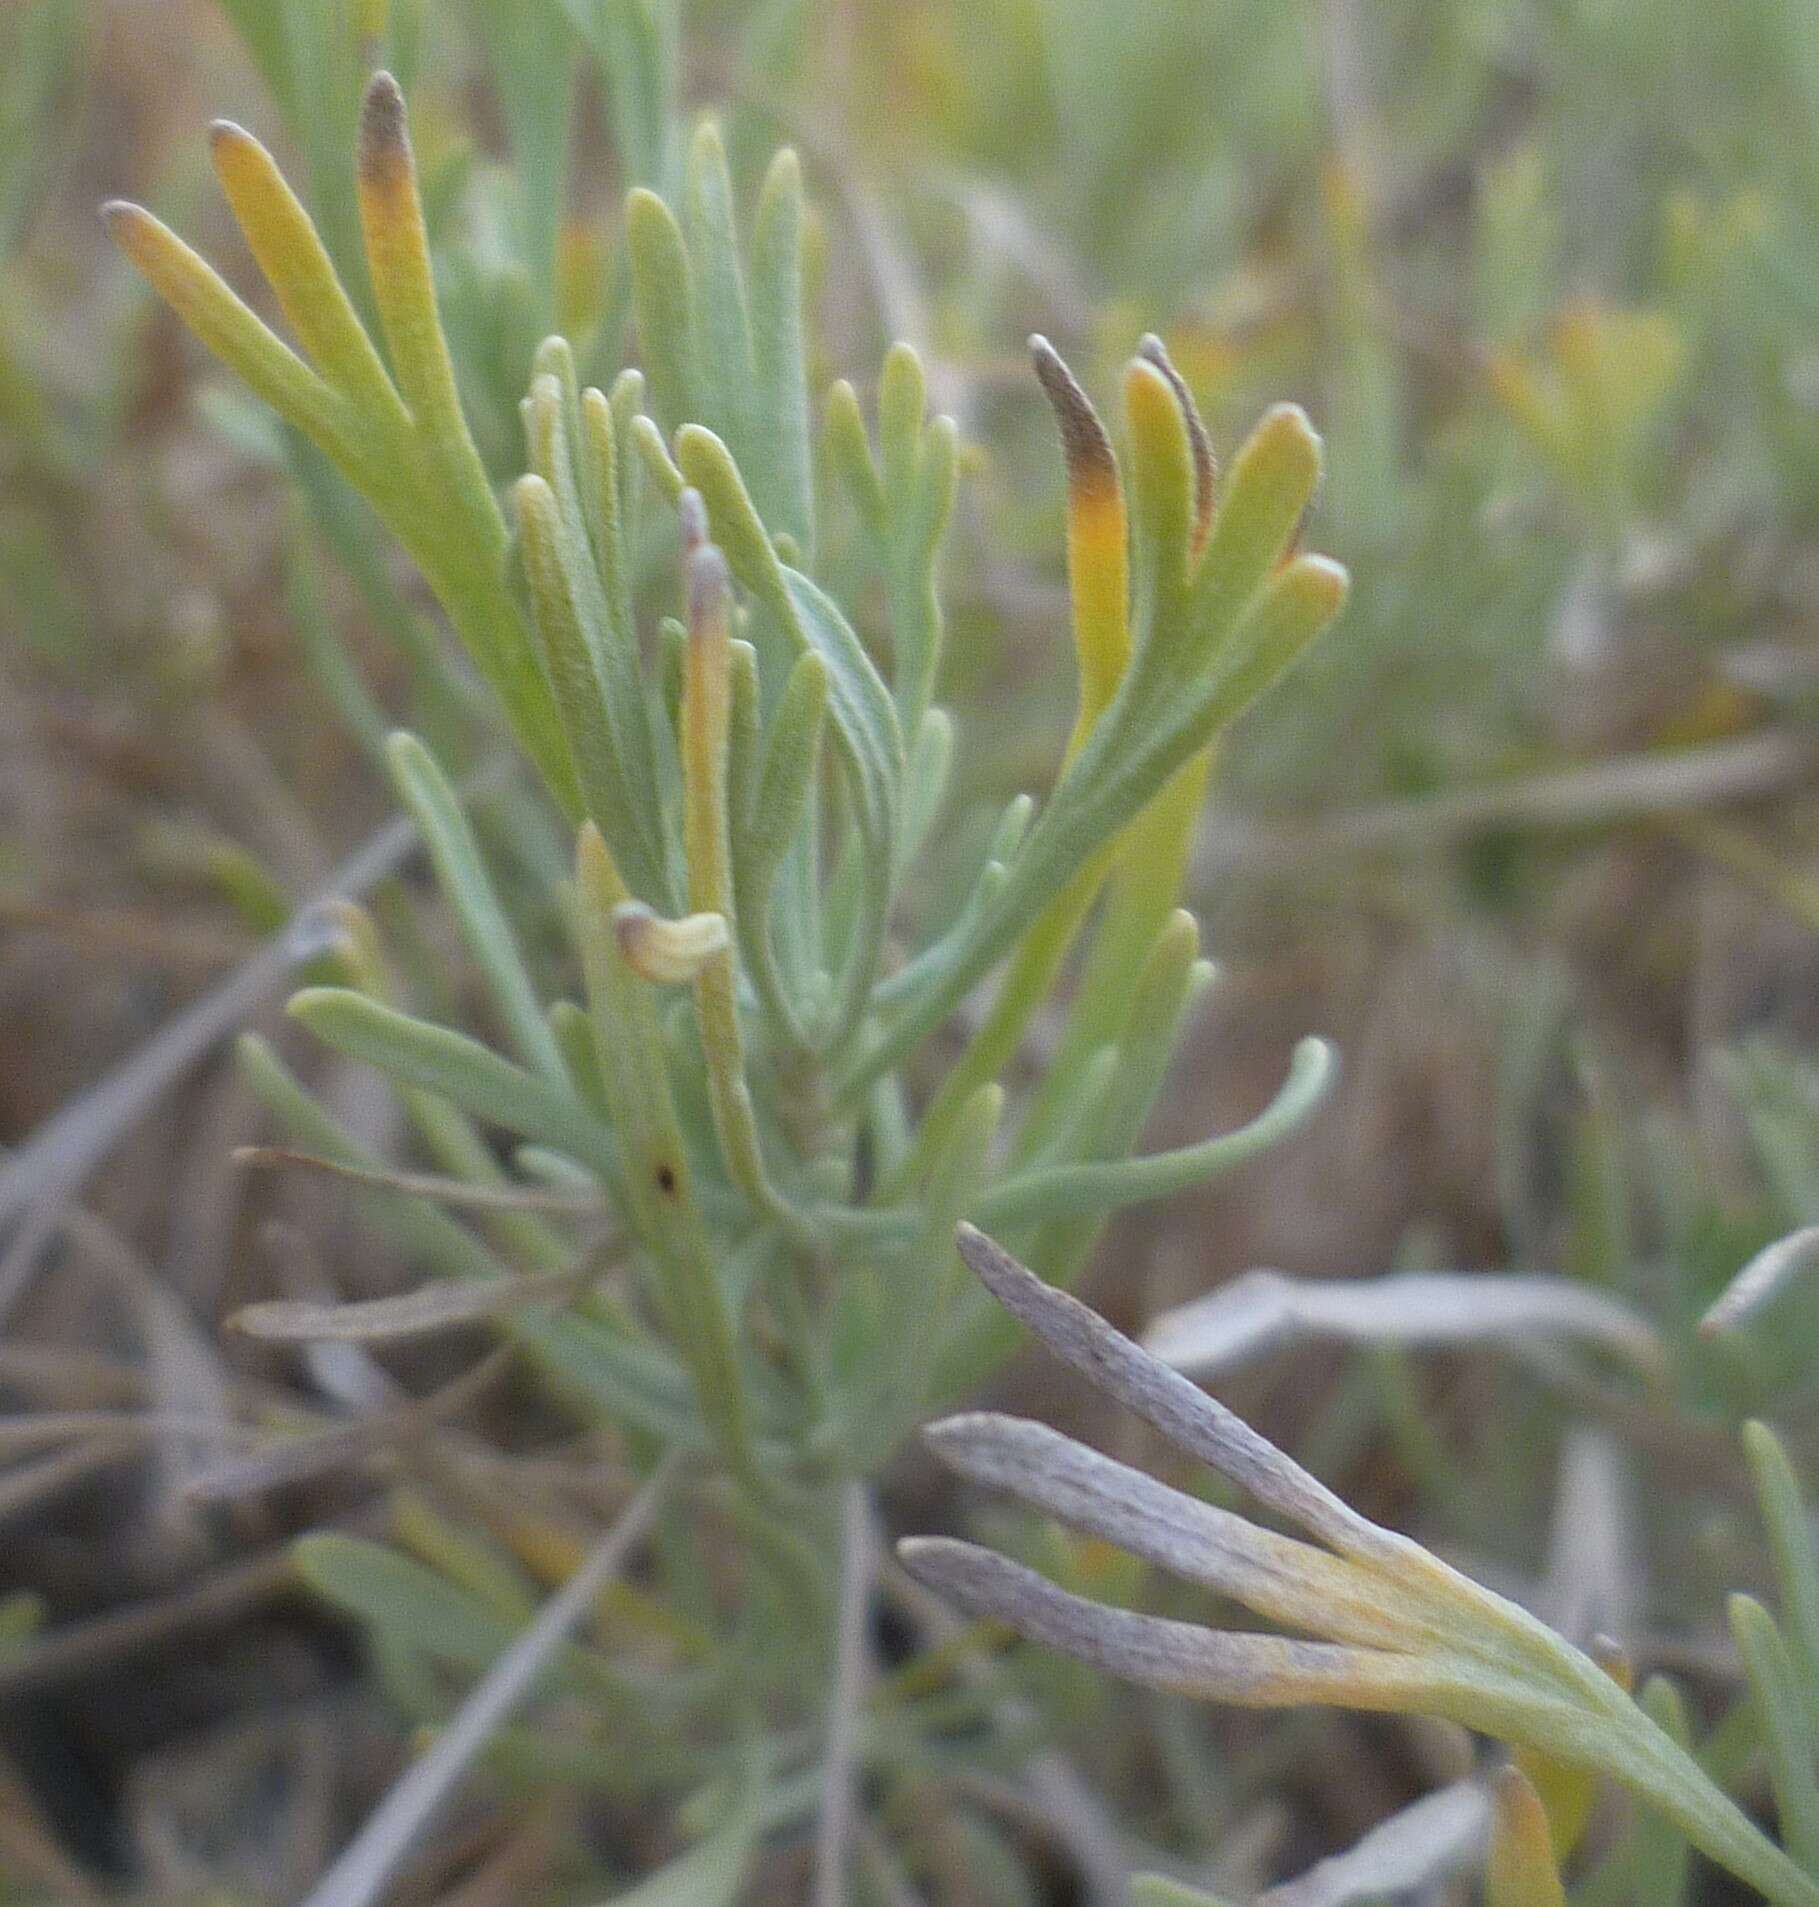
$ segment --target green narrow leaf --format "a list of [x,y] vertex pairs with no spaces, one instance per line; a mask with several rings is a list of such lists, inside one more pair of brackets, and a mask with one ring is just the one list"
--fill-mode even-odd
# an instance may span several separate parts
[[1318,1039],[1306,1039],[1297,1045],[1286,1081],[1269,1107],[1247,1125],[1191,1146],[1132,1159],[1039,1168],[1018,1174],[995,1187],[979,1203],[980,1224],[994,1230],[1077,1215],[1095,1214],[1178,1193],[1250,1158],[1299,1125],[1326,1091],[1336,1066],[1332,1049]]
[[[1651,1810],[1637,1823],[1631,1898],[1635,1907],[1683,1907],[1690,1871],[1690,1847],[1683,1833],[1673,1823]],[[1645,1683],[1639,1698],[1642,1709],[1680,1749],[1691,1751],[1691,1728],[1682,1698],[1673,1683],[1658,1675]]]
[[300,1538],[291,1551],[303,1580],[319,1594],[350,1612],[395,1648],[474,1673],[483,1672],[511,1642],[513,1622],[434,1571],[383,1544],[336,1533],[319,1533]]
[[488,877],[479,847],[456,794],[432,756],[416,737],[400,731],[387,740],[387,758],[399,796],[416,821],[446,894],[523,1060],[533,1070],[553,1082],[566,1082],[566,1073],[515,936]]
[[1194,1889],[1167,1877],[1156,1875],[1138,1875],[1131,1880],[1129,1895],[1129,1907],[1230,1907],[1229,1903],[1220,1897]]
[[751,1864],[764,1826],[765,1788],[755,1756],[750,1774],[723,1821],[697,1845],[628,1891],[614,1896],[604,1907],[734,1907]]
[[1819,1874],[1819,1777],[1815,1773],[1815,1736],[1807,1693],[1803,1690],[1785,1641],[1767,1610],[1751,1596],[1733,1595],[1729,1603],[1730,1624],[1762,1720],[1771,1778],[1780,1816],[1782,1838],[1795,1859],[1810,1874]]
[[[912,862],[921,850],[945,800],[953,764],[955,739],[953,719],[944,708],[930,708],[925,714],[910,751],[905,788],[902,857],[905,864]],[[1026,797],[1019,797],[1026,820],[1035,805]]]
[[[454,1276],[483,1282],[509,1276],[509,1268],[483,1241],[429,1199],[354,1188],[351,1194],[357,1210],[381,1235]],[[384,1173],[388,1162],[358,1141],[301,1084],[264,1039],[248,1033],[239,1040],[235,1057],[257,1098],[295,1138],[323,1156],[362,1172]]]
[[1290,545],[1315,490],[1320,471],[1321,446],[1304,413],[1294,405],[1273,407],[1240,447],[1226,475],[1213,527],[1194,579],[1185,621],[1194,648],[1201,653],[1216,647],[1233,627]]
[[672,904],[666,872],[652,860],[639,819],[649,812],[649,801],[635,796],[626,774],[603,682],[582,623],[575,568],[555,493],[542,477],[532,472],[520,478],[513,489],[521,563],[549,677],[558,691],[554,698],[580,788],[583,811],[607,834],[639,882],[639,896],[666,910]]
[[[802,1049],[808,1040],[794,1001],[779,971],[773,937],[773,911],[779,871],[804,825],[818,765],[827,701],[827,670],[818,653],[807,652],[793,666],[764,739],[762,760],[752,760],[743,775],[735,775],[733,854],[735,917],[745,967],[771,1022],[788,1048]],[[742,697],[755,722],[757,689],[755,663],[734,679],[748,682],[735,696],[736,711]],[[755,739],[744,746],[748,755],[755,754]]]
[[576,49],[562,9],[550,0],[531,0],[517,9],[508,31],[499,31],[489,16],[489,0],[474,6],[487,42],[511,152],[519,255],[534,285],[539,325],[545,328],[555,322],[557,265],[562,223],[568,201],[567,172],[577,70]]
[[620,784],[619,807],[613,817],[593,816],[609,837],[631,849],[625,864],[642,897],[664,906],[672,904],[660,794],[619,520],[618,451],[610,405],[598,391],[579,392],[571,350],[561,338],[550,338],[540,347],[523,413],[531,470],[546,482],[556,501],[559,533],[554,545],[572,618],[560,633],[563,644],[577,638],[585,652],[600,708],[586,723],[603,729],[610,747],[613,777]]
[[373,1065],[400,1081],[440,1095],[480,1119],[566,1152],[595,1170],[610,1185],[622,1170],[611,1135],[564,1086],[558,1087],[510,1063],[466,1035],[416,1019],[346,988],[309,988],[293,996],[287,1011],[329,1046]]
[[825,406],[823,444],[827,459],[845,487],[863,528],[875,539],[882,539],[887,528],[885,494],[873,457],[857,395],[851,383],[842,378],[831,387]]
[[640,356],[654,414],[667,435],[701,413],[693,373],[692,348],[696,291],[682,230],[666,203],[652,189],[634,188],[626,202],[626,242],[631,271]]
[[741,852],[741,833],[749,833],[749,819],[755,808],[764,747],[761,726],[761,693],[755,648],[747,641],[736,638],[729,644],[730,702],[728,750],[728,797],[731,823],[734,833],[735,875]]
[[794,537],[803,567],[812,569],[815,535],[803,313],[801,253],[802,193],[800,163],[787,147],[773,158],[760,195],[750,255],[750,316],[754,377],[747,466],[765,478],[756,496],[760,514],[773,533]]
[[1146,633],[1172,627],[1178,622],[1187,585],[1195,501],[1195,472],[1187,422],[1165,373],[1145,359],[1137,358],[1126,369],[1124,396],[1130,448],[1130,512],[1132,551],[1132,624],[1140,648]]
[[742,468],[751,469],[754,481],[765,481],[755,460],[750,425],[754,365],[749,310],[741,263],[730,176],[718,125],[707,118],[698,127],[689,149],[684,204],[684,228],[696,297],[693,304],[694,385],[699,409],[693,416],[725,439]]
[[1754,1476],[1760,1512],[1769,1537],[1787,1642],[1805,1692],[1815,1731],[1819,1733],[1819,1564],[1815,1557],[1812,1529],[1800,1489],[1780,1440],[1768,1425],[1754,1420],[1744,1426],[1743,1441]]

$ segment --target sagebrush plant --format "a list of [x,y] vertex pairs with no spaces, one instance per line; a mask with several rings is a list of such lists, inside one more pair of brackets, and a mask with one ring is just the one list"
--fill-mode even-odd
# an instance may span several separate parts
[[[1010,803],[979,862],[946,871],[957,910],[924,919],[911,871],[943,857],[943,790],[962,735],[941,707],[941,556],[959,469],[954,426],[931,414],[917,354],[897,345],[878,375],[874,430],[852,385],[835,383],[811,425],[800,169],[787,151],[769,168],[744,242],[718,132],[703,124],[681,162],[648,126],[623,242],[641,368],[586,386],[593,340],[538,345],[521,409],[525,465],[502,504],[455,380],[400,87],[380,72],[361,97],[353,216],[327,243],[263,146],[236,126],[215,128],[215,170],[300,354],[149,212],[111,205],[115,237],[199,337],[363,496],[419,568],[535,773],[569,866],[556,878],[482,819],[488,765],[394,734],[383,753],[489,997],[480,1034],[419,1015],[369,917],[338,919],[338,981],[297,993],[291,1013],[323,1043],[392,1079],[436,1174],[400,1174],[338,1122],[263,1041],[245,1042],[248,1075],[300,1145],[356,1182],[374,1217],[463,1300],[414,1312],[410,1326],[489,1317],[634,1476],[682,1452],[689,1494],[661,1511],[651,1571],[564,1660],[564,1708],[544,1733],[500,1730],[491,1751],[514,1778],[592,1781],[620,1796],[702,1796],[732,1888],[754,1839],[815,1810],[842,1754],[889,1775],[967,1746],[1000,1691],[934,1676],[896,1690],[835,1753],[843,1588],[856,1554],[850,1484],[877,1476],[928,1410],[963,1396],[1010,1348],[1006,1320],[959,1272],[954,1235],[999,1299],[1133,1405],[1164,1396],[1164,1425],[1328,1545],[1273,1537],[1040,1434],[964,1418],[934,1433],[953,1461],[1318,1639],[1233,1638],[1085,1605],[977,1552],[919,1548],[914,1565],[964,1602],[1119,1672],[1228,1699],[1441,1713],[1516,1746],[1528,1771],[1503,1782],[1490,1879],[1498,1902],[1546,1901],[1565,1833],[1540,1858],[1533,1813],[1610,1772],[1657,1810],[1634,1867],[1656,1878],[1692,1842],[1780,1902],[1819,1902],[1819,1797],[1811,1781],[1819,1598],[1787,1467],[1765,1432],[1753,1442],[1789,1600],[1787,1638],[1754,1603],[1735,1622],[1766,1726],[1788,1851],[1765,1838],[1687,1753],[1669,1694],[1642,1697],[1517,1610],[1348,1510],[1269,1446],[1062,1297],[1110,1212],[1198,1184],[1267,1144],[1311,1107],[1332,1067],[1324,1045],[1304,1043],[1276,1102],[1236,1134],[1133,1157],[1184,1015],[1212,976],[1179,898],[1213,744],[1335,617],[1345,574],[1299,546],[1321,453],[1297,408],[1271,410],[1220,472],[1186,386],[1154,338],[1123,369],[1120,448],[1056,352],[1031,347],[1063,446],[1078,713],[1047,798]],[[367,1622],[389,1687],[423,1721],[447,1717],[441,1670],[478,1674],[529,1614],[528,1580],[574,1558],[529,1521],[479,1537],[404,1502],[394,1548],[331,1535],[304,1541],[305,1573]],[[1061,1033],[1029,1086],[1016,1066],[1036,1016],[1062,994]],[[266,1316],[247,1327],[304,1337],[348,1320]],[[649,579],[667,572],[677,615],[651,618]],[[982,992],[956,1053],[936,1043]]]
[[[290,1012],[324,1043],[392,1078],[443,1180],[400,1183],[388,1221],[441,1274],[486,1284],[502,1327],[638,1466],[656,1448],[696,1452],[725,1485],[702,1484],[743,1538],[742,1588],[671,1722],[719,1726],[701,1773],[771,1704],[819,1685],[830,1645],[841,1484],[878,1471],[933,1400],[962,1392],[1006,1347],[954,1259],[956,1221],[988,1223],[1060,1277],[1074,1272],[1108,1212],[1199,1182],[1260,1148],[1309,1108],[1331,1068],[1327,1048],[1305,1043],[1276,1102],[1245,1129],[1173,1152],[1131,1157],[1184,1011],[1211,975],[1178,896],[1212,740],[1283,673],[1340,608],[1344,573],[1295,547],[1319,474],[1318,440],[1295,407],[1270,412],[1220,476],[1185,386],[1153,339],[1125,370],[1122,465],[1094,408],[1049,346],[1032,347],[1067,459],[1079,717],[1049,798],[1009,805],[954,919],[904,922],[902,881],[938,828],[955,730],[935,702],[943,628],[937,572],[958,462],[952,423],[929,415],[919,360],[900,345],[883,364],[875,445],[851,385],[836,384],[812,436],[803,329],[801,180],[790,152],[771,165],[743,246],[718,132],[705,123],[691,144],[679,212],[648,188],[631,193],[625,233],[643,368],[583,390],[563,339],[539,347],[522,410],[527,468],[502,509],[468,429],[439,313],[402,92],[383,71],[368,85],[359,121],[358,208],[378,336],[370,334],[309,217],[262,144],[234,125],[214,129],[216,174],[304,355],[287,346],[186,244],[140,207],[109,206],[112,233],[194,331],[363,495],[421,569],[573,839],[573,878],[525,909],[566,923],[581,1000],[542,979],[450,772],[415,735],[393,735],[385,757],[489,994],[498,1043],[415,1015],[399,998],[373,921],[344,909],[338,957],[348,983],[300,991]],[[393,1683],[423,1702],[429,1637],[404,1564],[326,1536],[304,1548],[311,1577],[376,1621]],[[244,1054],[257,1089],[314,1155],[371,1181],[384,1170],[263,1044]],[[1097,905],[1098,919],[1061,1042],[1036,1091],[1010,1105],[1002,1079]],[[886,610],[869,646],[815,570],[837,510],[848,510]],[[988,979],[991,1002],[918,1117],[901,1071]],[[684,614],[641,632],[633,584],[641,553],[673,536]],[[624,1259],[628,1281],[579,1280],[568,1310],[522,1309],[524,1275]],[[781,1597],[798,1611],[752,1646],[751,1613]],[[687,1553],[664,1558],[684,1601],[708,1593]],[[690,1764],[681,1732],[651,1782]],[[494,1137],[516,1145],[510,1186]]]

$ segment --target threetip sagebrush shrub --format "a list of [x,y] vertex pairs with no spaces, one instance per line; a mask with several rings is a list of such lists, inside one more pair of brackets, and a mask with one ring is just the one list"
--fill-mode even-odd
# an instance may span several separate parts
[[[626,204],[625,244],[642,366],[585,389],[563,338],[538,348],[523,403],[524,469],[502,504],[471,435],[442,321],[401,89],[381,71],[360,105],[356,202],[366,284],[352,288],[265,148],[235,125],[214,129],[215,171],[296,343],[286,343],[168,228],[136,205],[106,208],[113,236],[203,342],[322,454],[408,551],[487,685],[572,845],[572,877],[531,908],[499,878],[456,763],[400,732],[383,753],[490,1000],[489,1038],[414,1013],[370,918],[343,918],[339,984],[305,987],[290,1013],[320,1041],[392,1079],[436,1173],[401,1175],[365,1150],[262,1041],[244,1043],[249,1076],[300,1147],[352,1177],[374,1218],[431,1270],[482,1300],[414,1312],[418,1325],[489,1316],[593,1422],[619,1433],[634,1469],[665,1448],[690,1452],[740,1559],[698,1693],[672,1697],[703,1745],[650,1759],[651,1785],[706,1772],[769,1700],[799,1708],[827,1671],[841,1485],[877,1471],[933,1400],[961,1393],[1008,1348],[1000,1321],[958,1271],[955,1224],[992,1224],[1059,1279],[1074,1274],[1108,1213],[1195,1184],[1264,1146],[1310,1107],[1331,1070],[1328,1049],[1308,1041],[1276,1102],[1245,1129],[1173,1152],[1131,1157],[1183,1015],[1211,976],[1178,896],[1213,740],[1286,670],[1341,606],[1344,573],[1297,548],[1321,458],[1304,415],[1285,405],[1267,415],[1221,476],[1186,387],[1154,339],[1125,368],[1123,454],[1054,350],[1032,344],[1065,457],[1079,711],[1047,799],[1009,804],[953,918],[909,918],[904,877],[947,842],[942,803],[955,748],[975,744],[937,704],[944,626],[939,570],[959,464],[953,423],[929,412],[921,363],[905,345],[886,356],[871,429],[852,385],[836,383],[812,429],[804,325],[802,181],[793,153],[776,157],[743,242],[718,132],[696,133],[676,203],[640,187]],[[411,1563],[323,1537],[303,1551],[312,1578],[371,1622],[394,1688],[424,1707]],[[1090,940],[1058,1049],[1034,1091],[1012,1094],[1004,1078],[1080,940]],[[883,622],[867,629],[817,568],[834,520],[875,584]],[[918,1112],[904,1074],[981,985],[990,1001]],[[641,578],[679,566],[678,616],[649,619]],[[337,1325],[253,1313],[246,1326],[294,1336]],[[797,1613],[753,1647],[750,1623],[780,1598]],[[565,925],[567,956],[538,924]]]

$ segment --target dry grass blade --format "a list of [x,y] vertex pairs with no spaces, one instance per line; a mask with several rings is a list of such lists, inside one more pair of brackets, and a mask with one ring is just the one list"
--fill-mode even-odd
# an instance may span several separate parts
[[1489,1825],[1489,1803],[1481,1786],[1467,1780],[1436,1791],[1386,1819],[1342,1853],[1321,1862],[1297,1878],[1259,1895],[1255,1907],[1349,1907],[1350,1903],[1424,1893],[1474,1863],[1483,1846]]
[[403,1409],[375,1413],[349,1424],[290,1438],[200,1473],[187,1486],[186,1497],[199,1501],[231,1500],[259,1494],[358,1460],[389,1446],[409,1441],[434,1425],[461,1415],[486,1391],[511,1361],[514,1347],[504,1345],[440,1391]]
[[1537,1599],[1540,1614],[1571,1641],[1585,1648],[1600,1636],[1626,1638],[1632,1634],[1645,1599],[1636,1549],[1635,1518],[1621,1456],[1615,1441],[1600,1430],[1582,1427],[1570,1431],[1563,1444],[1545,1576]]
[[47,1445],[87,1438],[112,1438],[142,1442],[165,1436],[194,1437],[229,1442],[244,1441],[259,1434],[252,1427],[204,1415],[165,1411],[93,1409],[56,1411],[0,1416],[0,1456],[34,1450]]
[[298,1168],[327,1174],[366,1186],[471,1209],[598,1216],[608,1209],[603,1199],[591,1193],[530,1186],[492,1186],[437,1174],[363,1168],[330,1158],[281,1147],[249,1146],[235,1149],[233,1163],[248,1169]]
[[134,1403],[143,1399],[147,1390],[143,1371],[125,1359],[89,1346],[55,1345],[37,1341],[0,1342],[0,1383],[30,1399],[40,1398],[57,1407],[79,1408]]
[[306,1898],[300,1907],[371,1907],[498,1726],[517,1707],[568,1634],[589,1612],[596,1598],[652,1524],[677,1470],[674,1455],[663,1461],[586,1560],[490,1668],[425,1755],[395,1785],[355,1839]]
[[51,1687],[98,1669],[190,1629],[224,1621],[248,1607],[295,1587],[296,1577],[289,1543],[241,1563],[232,1565],[171,1596],[129,1606],[61,1628],[0,1661],[0,1697],[14,1698]]
[[583,1264],[541,1273],[463,1283],[436,1282],[393,1297],[337,1304],[273,1299],[245,1307],[226,1320],[229,1329],[261,1341],[374,1343],[417,1337],[463,1325],[498,1318],[532,1306],[565,1304],[600,1275],[601,1263],[591,1259]]
[[1734,1329],[1756,1313],[1790,1282],[1819,1266],[1819,1226],[1806,1226],[1774,1242],[1750,1259],[1702,1317],[1699,1328],[1703,1335],[1712,1336]]
[[1235,822],[1209,839],[1197,876],[1210,879],[1229,860],[1273,864],[1379,850],[1431,850],[1435,845],[1493,827],[1590,827],[1744,799],[1811,776],[1814,752],[1809,738],[1783,730],[1768,731],[1680,750],[1616,758],[1590,766],[1385,803],[1311,824],[1272,823],[1263,819]]
[[0,1317],[5,1315],[23,1289],[63,1207],[130,1128],[210,1050],[278,992],[298,962],[321,950],[321,904],[360,893],[398,866],[417,842],[415,825],[403,818],[386,823],[340,865],[321,891],[240,967],[176,1015],[148,1042],[94,1086],[67,1103],[0,1167],[0,1233],[12,1232],[0,1268]]
[[842,1552],[834,1685],[826,1729],[821,1804],[817,1824],[814,1907],[840,1907],[846,1896],[845,1875],[854,1822],[854,1768],[869,1661],[867,1621],[879,1553],[878,1534],[865,1485],[856,1481],[847,1485],[841,1501]]
[[1666,1351],[1648,1320],[1617,1299],[1563,1278],[1513,1274],[1408,1273],[1365,1280],[1306,1282],[1257,1268],[1203,1297],[1158,1316],[1143,1336],[1145,1349],[1181,1371],[1202,1377],[1238,1368],[1297,1339],[1328,1337],[1361,1344],[1418,1345],[1570,1338],[1599,1344],[1652,1375],[1663,1371]]
[[135,1453],[139,1440],[134,1436],[104,1435],[19,1465],[0,1474],[0,1523],[18,1516]]

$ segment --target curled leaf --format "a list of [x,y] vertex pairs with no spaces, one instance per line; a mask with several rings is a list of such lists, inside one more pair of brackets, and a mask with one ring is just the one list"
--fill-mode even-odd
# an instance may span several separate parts
[[623,958],[640,977],[655,984],[676,985],[694,981],[711,960],[726,952],[731,942],[725,915],[705,911],[673,920],[663,918],[639,902],[625,902],[613,911],[612,924]]

